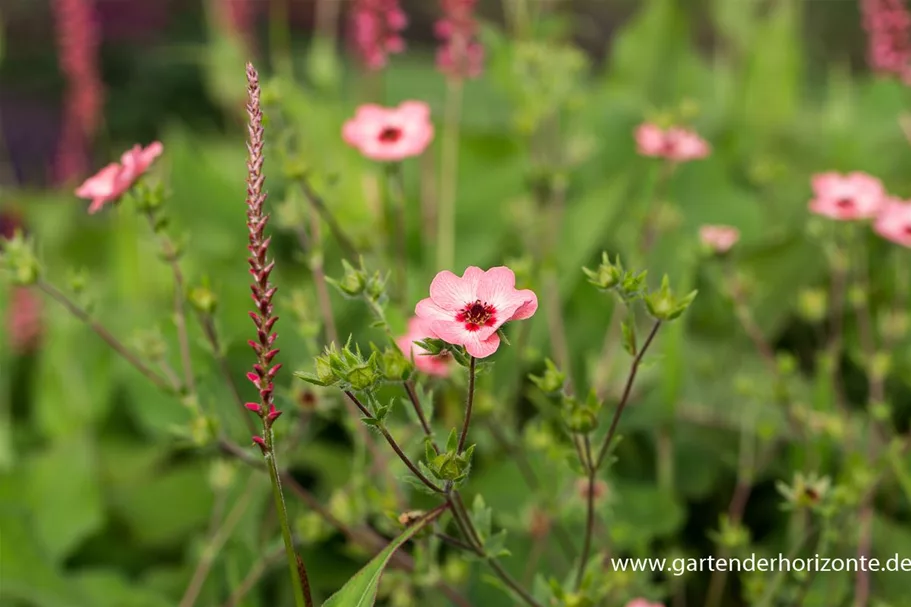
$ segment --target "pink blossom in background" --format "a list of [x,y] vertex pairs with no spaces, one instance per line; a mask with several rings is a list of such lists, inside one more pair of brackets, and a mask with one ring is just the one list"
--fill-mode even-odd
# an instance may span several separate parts
[[440,0],[444,15],[435,25],[435,34],[443,42],[437,53],[437,68],[446,75],[455,78],[476,78],[483,72],[484,48],[477,39],[477,24],[473,15],[478,0]]
[[103,208],[106,204],[117,200],[130,189],[138,178],[145,173],[154,161],[164,151],[161,143],[156,141],[144,148],[140,145],[136,145],[121,156],[121,163],[110,163],[93,176],[88,178],[75,192],[76,196],[92,200],[88,211],[91,215]]
[[710,145],[696,133],[690,130],[679,127],[672,127],[666,130],[650,123],[645,123],[636,128],[635,134],[638,153],[645,156],[662,158],[676,162],[684,162],[704,158],[708,156],[711,150]]
[[861,0],[861,7],[864,28],[867,32],[868,42],[867,56],[870,67],[877,72],[896,75],[906,82],[911,82],[911,15],[903,0]]
[[725,225],[706,225],[701,227],[699,232],[701,243],[716,253],[726,253],[739,241],[740,233],[738,229],[734,227]]
[[911,202],[894,199],[889,199],[884,205],[874,223],[874,231],[884,238],[905,247],[911,248]]
[[811,182],[815,197],[809,203],[810,211],[837,220],[847,221],[871,218],[879,212],[886,200],[886,193],[880,180],[860,171],[843,175],[835,172],[814,175]]
[[645,599],[641,598],[637,598],[626,603],[625,607],[664,607],[663,603],[653,603]]
[[412,317],[408,323],[407,333],[396,340],[396,344],[406,357],[412,360],[418,370],[429,375],[444,377],[450,374],[452,358],[448,354],[435,356],[427,355],[427,351],[413,342],[435,337],[430,328],[430,322],[417,317]]
[[61,70],[67,82],[62,128],[54,165],[54,173],[56,182],[65,182],[85,174],[87,168],[88,148],[99,124],[103,100],[103,86],[99,69],[98,51],[101,40],[101,32],[93,0],[55,0],[52,4],[57,31],[58,55]]
[[9,344],[15,354],[25,354],[31,352],[38,346],[43,332],[42,311],[42,301],[33,290],[27,287],[12,287],[6,321]]
[[342,133],[344,141],[359,150],[365,157],[378,161],[399,161],[409,157],[420,155],[432,141],[435,129],[430,121],[430,110],[428,104],[417,101],[407,101],[395,108],[386,108],[373,104],[366,104],[359,107],[354,117],[344,124]]
[[422,300],[417,305],[415,311],[418,317],[428,322],[433,336],[450,344],[463,346],[470,355],[480,359],[489,356],[499,348],[500,340],[497,330],[506,322],[530,318],[536,312],[538,304],[536,294],[530,290],[516,290],[514,272],[506,267],[497,267],[484,271],[477,267],[467,267],[462,278],[448,271],[440,271],[430,284],[430,297]]
[[387,63],[388,55],[400,53],[405,50],[405,43],[400,33],[408,24],[407,16],[400,7],[398,0],[355,0],[350,13],[350,41],[355,53],[365,66],[372,71],[382,69]]

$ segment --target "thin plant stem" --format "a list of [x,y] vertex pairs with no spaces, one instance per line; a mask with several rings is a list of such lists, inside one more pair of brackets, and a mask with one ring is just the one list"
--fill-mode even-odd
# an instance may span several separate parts
[[299,607],[313,607],[313,601],[309,591],[309,586],[304,568],[299,565],[300,558],[295,549],[288,519],[286,506],[282,492],[281,479],[278,468],[274,446],[274,432],[270,426],[265,433],[265,449],[264,458],[269,472],[275,505],[289,566],[295,603]]
[[407,244],[406,207],[403,166],[401,162],[396,162],[388,165],[386,170],[387,214],[391,216],[394,226],[393,230],[395,269],[397,277],[394,295],[399,303],[403,303],[407,296]]
[[[409,379],[403,383],[407,394],[424,432],[425,436],[432,439],[433,433],[430,425],[424,412],[416,392],[413,380]],[[435,442],[431,442],[434,449],[439,454],[439,449]]]
[[653,189],[648,201],[645,212],[645,216],[641,230],[639,246],[639,253],[646,254],[652,249],[657,232],[657,227],[655,224],[655,207],[658,206],[666,195],[670,183],[670,179],[674,172],[677,164],[673,161],[664,161],[661,165],[657,179],[656,185]]
[[306,198],[312,207],[326,223],[340,247],[344,250],[345,254],[353,259],[357,257],[358,253],[357,248],[344,231],[332,212],[330,211],[322,197],[315,190],[305,176],[298,181]]
[[575,581],[575,590],[579,591],[583,578],[585,569],[590,556],[595,524],[595,502],[594,498],[597,469],[592,459],[592,450],[590,437],[587,433],[583,438],[583,464],[586,470],[588,483],[586,501],[586,525],[582,551],[580,555],[580,559]]
[[[174,282],[174,310],[183,375],[184,388],[193,398],[197,397],[197,393],[192,365],[186,316],[186,283],[179,263],[177,249],[167,234],[161,233],[159,239],[163,257],[171,270]],[[156,232],[156,219],[152,211],[146,210],[145,215],[153,232]]]
[[427,478],[404,452],[383,424],[377,420],[352,392],[346,390],[344,393],[352,403],[354,403],[366,419],[378,422],[376,426],[390,446],[399,458],[420,481],[426,486],[437,493],[443,494],[445,491]]
[[473,546],[457,538],[439,532],[434,535],[444,542],[454,547],[471,552],[476,552]]
[[441,161],[441,173],[439,195],[439,207],[437,211],[437,269],[449,268],[453,265],[455,256],[455,237],[456,227],[455,204],[457,183],[459,142],[463,95],[463,84],[461,79],[452,78],[447,81]]
[[471,418],[474,398],[476,369],[476,358],[471,355],[469,369],[469,382],[466,403],[466,409],[463,424],[458,443],[457,452],[459,454],[463,451],[465,443],[467,439]]
[[49,282],[40,278],[36,284],[37,288],[62,305],[75,317],[85,324],[104,341],[119,355],[156,386],[163,391],[170,394],[179,394],[179,386],[173,384],[151,369],[134,354],[107,329],[90,315],[86,310]]
[[178,607],[191,607],[195,604],[220,550],[230,538],[234,530],[249,507],[251,499],[257,493],[251,489],[261,477],[251,472],[246,487],[229,513],[222,524],[213,531],[181,600]]
[[631,367],[621,400],[616,410],[607,434],[600,448],[594,465],[595,469],[600,469],[607,454],[612,441],[616,433],[620,418],[628,402],[638,369],[645,354],[660,328],[662,323],[660,320],[656,320],[651,330],[642,347],[634,359]]

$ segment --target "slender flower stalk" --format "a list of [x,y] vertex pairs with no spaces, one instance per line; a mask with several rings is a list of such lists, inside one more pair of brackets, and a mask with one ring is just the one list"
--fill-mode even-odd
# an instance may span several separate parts
[[276,289],[269,280],[275,261],[268,261],[268,251],[271,238],[264,235],[269,216],[263,209],[267,195],[264,190],[263,120],[258,75],[254,67],[248,63],[246,67],[249,100],[247,106],[249,122],[247,197],[247,225],[249,233],[250,272],[254,279],[251,288],[256,311],[249,313],[257,330],[257,339],[249,342],[257,356],[257,360],[247,377],[259,391],[259,403],[247,403],[247,408],[258,415],[262,422],[262,436],[253,436],[253,441],[260,447],[270,473],[275,503],[289,565],[296,606],[311,607],[313,603],[309,595],[306,571],[294,547],[283,495],[275,451],[273,425],[282,412],[275,407],[273,381],[282,364],[271,364],[280,350],[273,348],[277,335],[272,330],[278,319],[273,313],[273,299]]
[[466,408],[464,421],[459,440],[457,450],[457,454],[463,451],[470,425],[472,412],[475,388],[476,368],[476,359],[473,355],[470,359],[469,374],[469,383],[466,402]]

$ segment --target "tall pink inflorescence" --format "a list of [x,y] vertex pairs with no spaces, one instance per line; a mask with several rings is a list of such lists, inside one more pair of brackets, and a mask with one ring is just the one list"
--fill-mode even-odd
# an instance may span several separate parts
[[255,68],[248,63],[246,69],[249,99],[246,110],[249,118],[248,133],[247,194],[246,201],[250,256],[248,260],[253,281],[251,288],[255,309],[249,313],[256,328],[257,338],[248,342],[256,353],[257,361],[246,377],[257,387],[260,399],[258,403],[247,403],[246,407],[261,417],[263,424],[264,437],[255,436],[252,440],[261,447],[264,453],[271,449],[270,431],[273,423],[282,413],[275,407],[273,394],[274,388],[273,381],[282,364],[271,364],[280,350],[273,348],[277,335],[272,330],[279,317],[274,316],[272,302],[276,289],[269,281],[275,262],[268,260],[268,251],[271,238],[264,235],[269,216],[264,211],[264,205],[267,195],[264,190],[263,156],[264,132],[258,78]]
[[435,25],[435,34],[443,42],[437,53],[437,68],[448,77],[459,79],[479,77],[483,70],[484,50],[477,38],[477,23],[473,15],[478,0],[441,0],[444,15]]
[[55,182],[62,183],[83,176],[88,166],[87,149],[98,127],[103,101],[103,86],[99,69],[98,51],[101,40],[100,25],[95,11],[94,0],[54,0],[53,7],[56,25],[60,68],[67,82],[61,131],[53,169]]
[[350,13],[350,42],[356,54],[368,70],[379,70],[386,66],[389,55],[403,52],[406,44],[400,34],[408,24],[407,16],[400,7],[398,0],[355,0]]
[[878,72],[897,76],[907,83],[911,83],[911,13],[903,0],[862,0],[861,5],[863,24],[868,36],[868,61],[871,69]]

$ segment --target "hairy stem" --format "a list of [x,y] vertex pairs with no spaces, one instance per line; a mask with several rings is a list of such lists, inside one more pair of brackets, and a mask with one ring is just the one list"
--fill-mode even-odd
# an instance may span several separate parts
[[85,324],[113,349],[113,350],[157,387],[166,393],[175,394],[179,393],[179,386],[173,384],[151,369],[143,362],[99,322],[92,318],[88,312],[65,294],[50,283],[40,278],[36,284],[37,288],[62,305],[75,317]]
[[661,320],[656,320],[649,334],[642,347],[634,359],[628,376],[620,402],[616,410],[607,434],[599,450],[594,467],[597,471],[601,467],[614,437],[622,414],[628,402],[637,373],[642,360],[649,347],[661,326]]
[[471,418],[475,391],[476,361],[475,356],[471,356],[469,370],[469,383],[466,401],[466,408],[464,420],[458,443],[457,452],[459,454],[463,451],[465,443],[467,439]]

